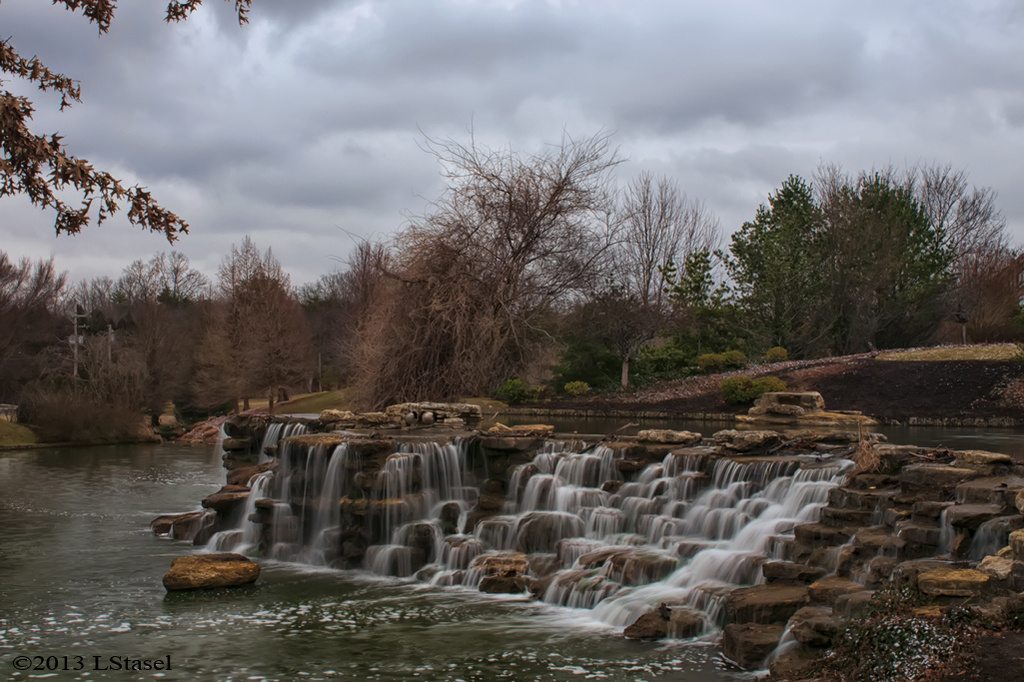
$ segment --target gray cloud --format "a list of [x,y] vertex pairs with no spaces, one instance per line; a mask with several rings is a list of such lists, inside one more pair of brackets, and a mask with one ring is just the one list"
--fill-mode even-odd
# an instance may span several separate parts
[[[968,169],[972,182],[996,189],[1017,241],[1024,239],[1024,199],[1015,190],[1024,180],[1018,159],[1024,149],[1024,44],[1019,39],[1024,17],[1018,2],[900,4],[873,0],[853,8],[826,3],[754,2],[711,3],[498,0],[255,0],[249,26],[238,28],[230,4],[211,0],[184,25],[166,26],[161,3],[122,3],[109,34],[102,37],[79,16],[36,0],[3,0],[0,26],[23,54],[33,54],[82,81],[84,102],[61,114],[49,97],[35,95],[37,132],[61,131],[72,151],[150,188],[163,203],[188,219],[193,230],[176,246],[212,275],[223,253],[249,233],[262,248],[272,247],[297,282],[314,280],[350,249],[353,235],[385,235],[442,190],[435,160],[418,147],[424,135],[467,139],[470,125],[481,142],[531,151],[567,131],[578,137],[609,129],[628,162],[619,167],[620,183],[644,169],[675,177],[691,197],[702,199],[734,231],[791,172],[810,177],[820,162],[835,162],[852,171],[890,164],[948,163]],[[17,255],[54,256],[75,277],[114,274],[130,260],[171,248],[154,235],[140,234],[120,218],[75,238],[53,239],[51,216],[17,198],[0,201],[0,247]]]

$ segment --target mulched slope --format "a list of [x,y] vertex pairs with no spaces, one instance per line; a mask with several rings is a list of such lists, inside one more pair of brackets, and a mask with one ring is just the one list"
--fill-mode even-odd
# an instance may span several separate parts
[[[1024,363],[1001,361],[943,361],[927,362],[883,361],[861,356],[834,359],[805,367],[784,367],[765,373],[781,377],[792,390],[817,390],[823,395],[828,409],[858,410],[870,416],[901,420],[911,417],[943,418],[948,417],[1007,417],[1024,418],[1024,399],[1011,400],[1003,391],[1015,381],[1024,379]],[[594,397],[590,400],[554,403],[545,407],[585,410],[618,410],[657,411],[675,414],[694,413],[744,413],[746,408],[726,404],[719,395],[720,378],[703,377],[649,387],[632,394]]]
[[983,634],[974,645],[972,651],[953,673],[940,677],[938,682],[1005,682],[1024,680],[1024,632],[1016,631],[1008,631]]
[[830,408],[859,410],[869,415],[903,420],[909,417],[1024,417],[1024,404],[1000,400],[1002,393],[1013,381],[1024,377],[1024,364],[1014,362],[974,361],[952,361],[918,362],[863,360],[848,364],[810,368],[780,375],[793,390],[818,390]]

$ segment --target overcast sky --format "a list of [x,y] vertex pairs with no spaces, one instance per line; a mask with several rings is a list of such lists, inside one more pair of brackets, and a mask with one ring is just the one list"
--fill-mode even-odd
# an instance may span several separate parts
[[81,81],[83,102],[61,113],[56,100],[5,78],[5,87],[32,96],[37,108],[34,133],[62,133],[71,152],[128,181],[149,187],[160,202],[188,221],[192,229],[174,246],[117,218],[74,237],[53,235],[53,213],[38,210],[22,197],[0,199],[0,248],[15,256],[53,257],[74,279],[119,273],[129,261],[176,248],[197,267],[212,276],[226,251],[249,233],[260,248],[271,247],[296,284],[315,280],[348,254],[355,237],[385,237],[422,210],[442,189],[436,160],[421,149],[424,135],[466,141],[471,125],[478,140],[530,152],[559,140],[563,130],[578,138],[609,130],[625,162],[617,171],[620,184],[644,170],[673,177],[691,198],[702,199],[719,218],[726,234],[737,229],[790,173],[810,177],[821,162],[837,163],[852,172],[873,167],[939,163],[966,169],[973,185],[993,187],[1017,246],[1024,240],[1024,1],[836,2],[626,0],[254,0],[249,26],[238,27],[231,4],[210,0],[184,25],[163,24],[164,1],[121,2],[109,33],[102,36],[82,17],[44,0],[0,0],[0,39],[11,36],[13,48]]

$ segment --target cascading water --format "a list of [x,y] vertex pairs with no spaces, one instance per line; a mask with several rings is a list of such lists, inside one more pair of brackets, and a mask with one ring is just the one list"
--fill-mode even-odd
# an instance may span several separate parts
[[307,432],[307,427],[305,423],[299,422],[271,422],[267,427],[267,429],[259,449],[259,462],[260,464],[274,460],[268,453],[270,448],[276,447],[281,440],[287,437],[301,435]]
[[[621,627],[663,601],[703,609],[710,624],[719,620],[721,596],[733,586],[760,582],[760,564],[781,555],[795,525],[816,520],[830,488],[842,483],[853,464],[845,460],[816,461],[812,458],[720,458],[705,454],[671,454],[636,472],[623,464],[624,452],[601,445],[583,453],[581,445],[549,444],[529,461],[516,465],[503,464],[499,481],[492,461],[471,467],[468,441],[445,444],[428,441],[391,442],[382,452],[353,442],[297,447],[279,430],[272,436],[280,439],[274,475],[254,480],[249,504],[261,507],[246,510],[239,527],[218,549],[239,549],[282,560],[371,571],[383,575],[428,579],[435,585],[477,586],[488,572],[486,561],[510,560],[511,552],[528,555],[522,570],[541,582],[535,589],[547,603],[593,610],[595,619]],[[254,511],[264,514],[261,526],[247,521]]]

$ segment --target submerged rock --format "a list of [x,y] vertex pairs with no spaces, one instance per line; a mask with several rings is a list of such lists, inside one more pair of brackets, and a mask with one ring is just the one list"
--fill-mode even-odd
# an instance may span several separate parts
[[229,553],[216,554],[194,555],[179,557],[173,560],[170,570],[164,576],[162,580],[164,587],[169,591],[221,588],[239,586],[255,582],[261,573],[259,565],[241,554]]

